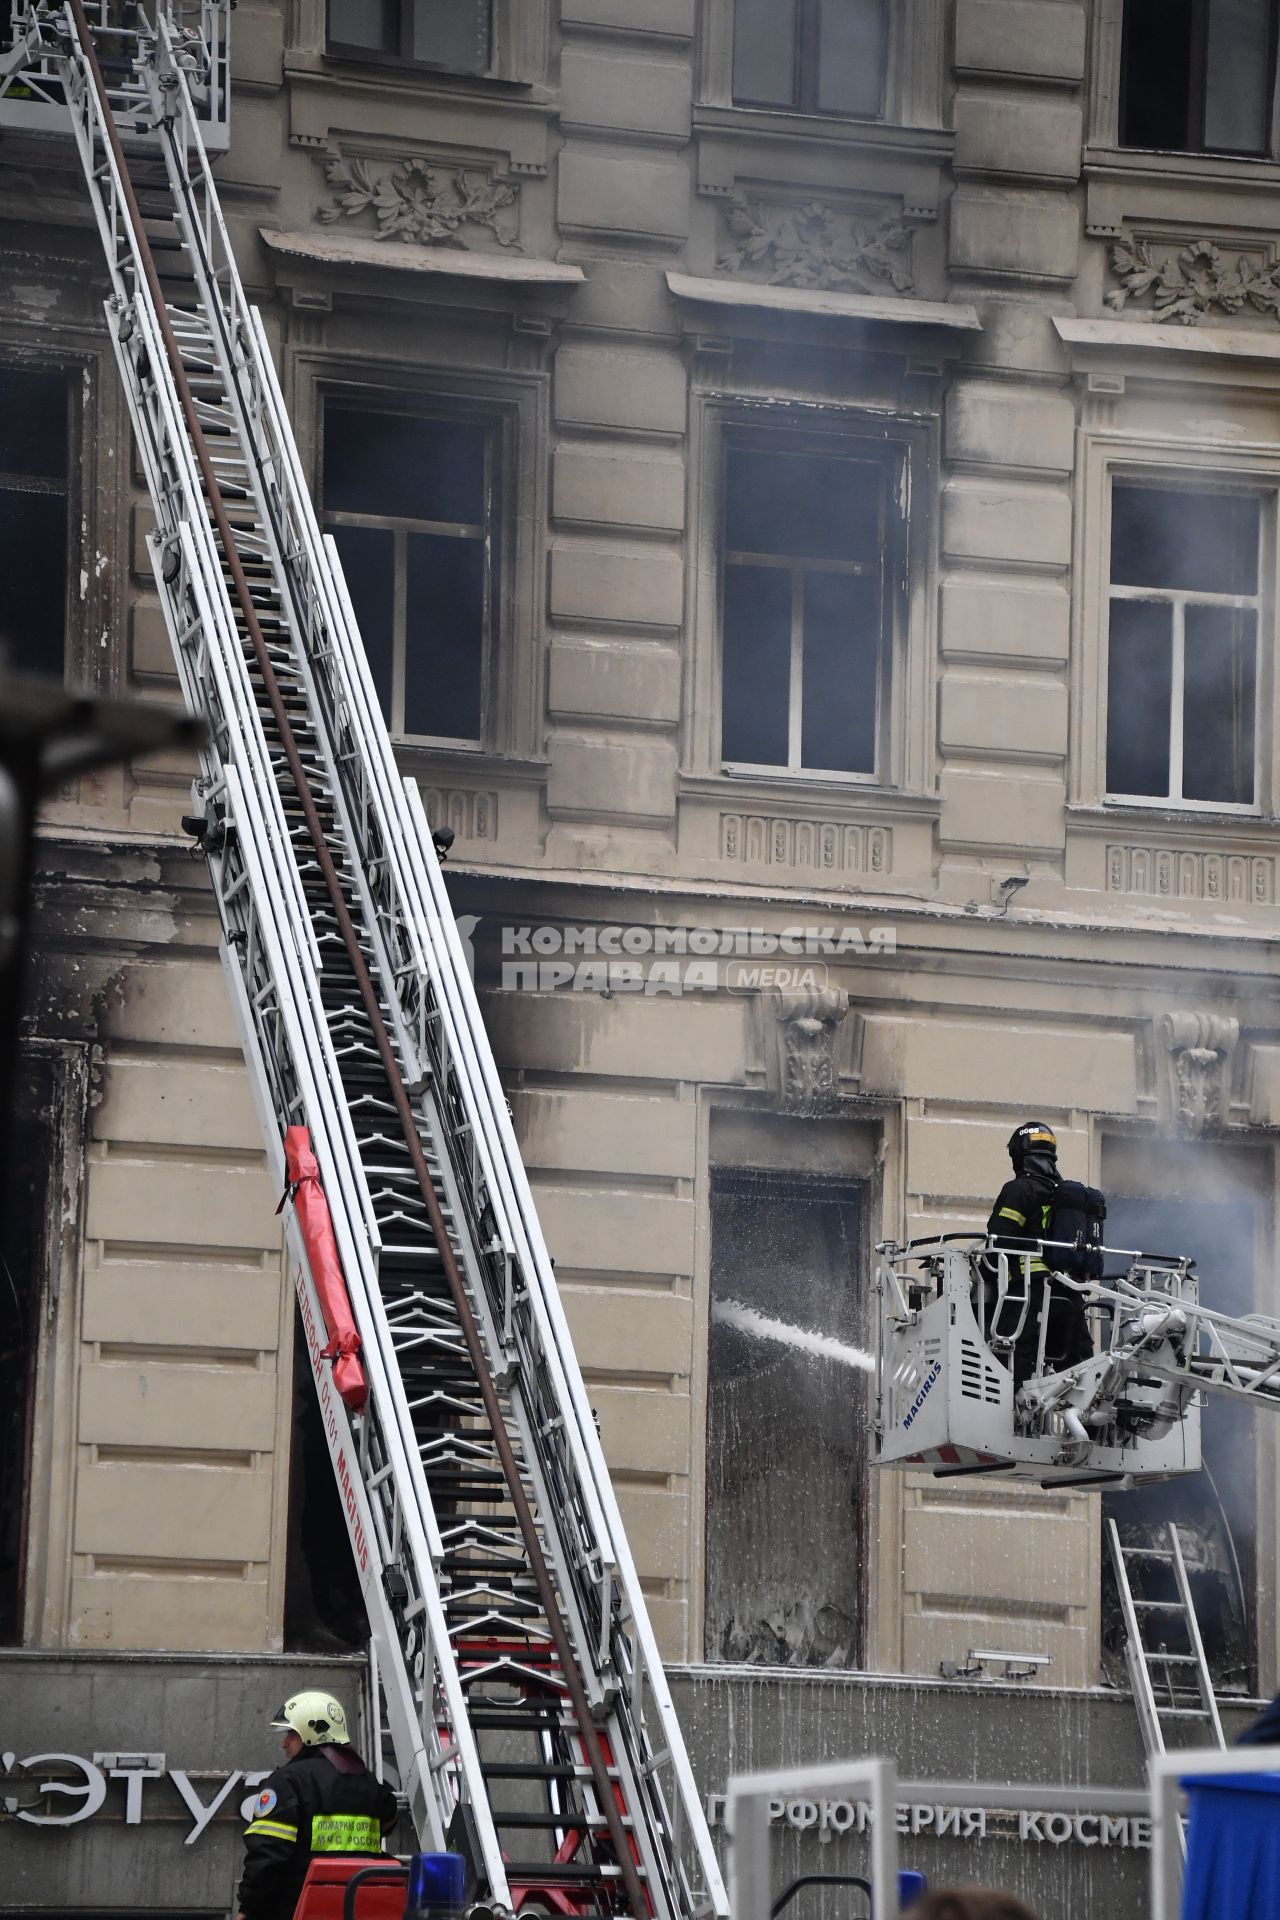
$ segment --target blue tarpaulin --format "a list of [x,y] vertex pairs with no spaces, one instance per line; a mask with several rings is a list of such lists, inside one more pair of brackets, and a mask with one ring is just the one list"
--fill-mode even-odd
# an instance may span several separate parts
[[1190,1811],[1181,1920],[1276,1920],[1280,1913],[1280,1771],[1252,1774],[1187,1776],[1181,1783],[1189,1793]]

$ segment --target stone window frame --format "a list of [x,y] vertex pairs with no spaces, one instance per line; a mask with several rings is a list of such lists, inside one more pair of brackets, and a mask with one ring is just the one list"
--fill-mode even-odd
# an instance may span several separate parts
[[111,387],[104,378],[105,357],[102,351],[87,351],[70,339],[62,345],[56,337],[36,349],[19,331],[0,331],[0,360],[8,369],[64,374],[69,390],[65,627],[62,678],[67,684],[122,691],[128,675],[115,647],[105,650],[96,643],[105,634],[113,634],[125,615],[125,596],[113,590],[114,568],[89,566],[87,555],[106,555],[115,544],[110,535],[108,493],[98,485],[98,450],[100,442],[110,444],[113,437],[106,411],[111,405]]
[[49,1194],[61,1194],[62,1206],[51,1219],[54,1231],[49,1248],[48,1284],[35,1363],[22,1645],[53,1648],[66,1644],[70,1625],[77,1448],[83,1282],[82,1225],[92,1096],[101,1068],[101,1049],[96,1043],[29,1036],[24,1043],[27,1052],[50,1062],[54,1084],[56,1147]]
[[1273,166],[1280,157],[1280,59],[1273,84],[1270,151],[1264,155],[1228,155],[1193,150],[1170,152],[1120,146],[1119,131],[1124,0],[1097,0],[1090,12],[1090,84],[1088,94],[1087,147],[1160,172],[1206,172],[1217,178],[1222,168]]
[[[1250,1464],[1254,1471],[1256,1534],[1253,1600],[1259,1696],[1270,1699],[1280,1682],[1280,1438],[1271,1421],[1254,1418],[1250,1428]],[[1274,1137],[1244,1126],[1231,1125],[1213,1135],[1212,1145],[1230,1152],[1234,1150],[1271,1160],[1270,1179],[1265,1174],[1254,1189],[1260,1200],[1271,1202],[1271,1218],[1258,1217],[1255,1274],[1256,1311],[1267,1312],[1276,1282],[1275,1201],[1280,1162]],[[1106,1180],[1115,1191],[1115,1166],[1103,1164],[1110,1153],[1159,1148],[1160,1134],[1110,1118],[1095,1127],[1089,1179],[1100,1187]],[[1120,1192],[1127,1198],[1159,1200],[1170,1190],[1154,1179],[1135,1182],[1146,1191]],[[1094,1601],[1099,1664],[1101,1660],[1100,1622],[1103,1554],[1098,1554]],[[1246,1419],[1253,1410],[1242,1403],[1238,1404]]]
[[394,0],[396,35],[400,45],[394,50],[366,47],[358,43],[335,40],[330,30],[332,0],[326,0],[325,47],[330,58],[362,60],[407,69],[421,68],[433,72],[456,73],[466,78],[481,79],[489,77],[497,51],[496,38],[495,0],[482,0],[488,46],[488,60],[484,66],[449,67],[441,61],[417,57],[404,49],[413,38],[412,0]]
[[733,99],[733,0],[703,0],[697,66],[698,103],[703,107],[725,108],[775,134],[789,129],[809,139],[818,131],[834,138],[864,138],[877,127],[909,126],[935,128],[943,126],[949,10],[946,0],[888,0],[889,36],[882,112],[874,117],[805,113],[789,108],[736,106]]
[[[1277,642],[1277,553],[1280,548],[1280,461],[1265,448],[1171,446],[1168,441],[1108,429],[1087,434],[1078,473],[1075,576],[1078,583],[1071,682],[1070,805],[1148,823],[1155,816],[1176,817],[1181,826],[1213,828],[1224,823],[1242,829],[1273,819],[1280,797],[1280,786],[1274,764],[1280,708],[1280,646]],[[1106,792],[1106,680],[1109,609],[1111,492],[1113,479],[1144,478],[1191,487],[1208,483],[1255,489],[1266,497],[1262,516],[1260,666],[1257,689],[1259,783],[1253,808],[1135,797],[1108,798]]]
[[493,415],[501,445],[501,561],[495,603],[489,683],[491,695],[483,737],[477,745],[394,739],[398,758],[404,766],[476,765],[486,760],[531,761],[542,751],[542,693],[545,646],[538,582],[545,569],[545,448],[548,436],[549,382],[548,374],[469,372],[389,361],[364,361],[301,348],[294,358],[295,420],[309,422],[311,471],[316,504],[322,510],[323,401],[330,392],[373,400],[401,399],[408,405],[445,402]]
[[[711,1189],[713,1168],[783,1174],[795,1167],[781,1147],[790,1129],[812,1128],[806,1139],[804,1170],[835,1182],[862,1181],[867,1188],[865,1230],[869,1250],[884,1229],[888,1196],[896,1189],[901,1147],[896,1113],[866,1107],[809,1121],[784,1114],[775,1103],[724,1085],[706,1082],[697,1088],[696,1245],[693,1281],[693,1353],[687,1578],[686,1659],[702,1664],[706,1629],[707,1445],[711,1279]],[[898,1575],[902,1477],[868,1470],[864,1485],[862,1595],[860,1667],[841,1672],[895,1671],[901,1665],[890,1650],[900,1638],[901,1583]]]
[[550,45],[551,0],[491,0],[493,55],[489,73],[482,75],[460,74],[375,53],[329,52],[327,33],[327,0],[299,0],[290,13],[295,27],[288,44],[323,57],[335,74],[366,69],[382,74],[388,83],[412,78],[428,85],[438,82],[451,90],[490,90],[495,83],[520,87],[539,86],[547,81]]
[[691,570],[691,669],[687,676],[682,736],[684,776],[712,780],[728,794],[745,786],[782,795],[841,793],[870,799],[888,793],[926,794],[931,791],[934,738],[931,691],[936,585],[936,516],[900,514],[901,548],[892,572],[886,713],[882,722],[882,764],[875,775],[819,773],[807,769],[763,768],[729,772],[720,758],[721,664],[720,572],[724,433],[735,428],[771,429],[803,439],[826,434],[834,440],[883,446],[899,460],[896,487],[900,506],[930,499],[936,490],[937,458],[936,423],[885,415],[855,404],[793,405],[721,395],[695,396],[690,449],[691,492],[688,523],[694,530],[695,564]]

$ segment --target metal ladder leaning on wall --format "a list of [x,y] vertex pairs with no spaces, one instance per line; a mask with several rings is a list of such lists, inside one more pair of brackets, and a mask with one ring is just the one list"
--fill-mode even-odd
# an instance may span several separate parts
[[[1147,1756],[1166,1751],[1165,1721],[1182,1721],[1195,1736],[1189,1744],[1225,1748],[1225,1741],[1176,1523],[1169,1522],[1166,1531],[1167,1546],[1124,1547],[1114,1518],[1106,1521],[1109,1550],[1118,1588],[1124,1625],[1126,1662]],[[1165,1568],[1172,1574],[1175,1595],[1150,1598],[1135,1590],[1130,1570],[1143,1564]]]
[[225,72],[225,0],[161,0],[155,21],[120,1],[90,24],[83,1],[19,8],[0,73],[40,72],[43,99],[65,99],[110,271],[107,315],[157,523],[147,542],[187,703],[208,722],[195,820],[221,917],[222,949],[272,1166],[283,1182],[285,1129],[305,1125],[319,1165],[362,1352],[368,1402],[354,1419],[332,1385],[318,1301],[293,1208],[286,1209],[290,1249],[329,1442],[369,1616],[389,1736],[421,1844],[466,1844],[484,1896],[505,1906],[548,1891],[578,1913],[682,1920],[727,1914],[725,1895],[416,786],[398,777],[333,544],[320,535],[259,316],[245,300],[201,138],[200,109]]

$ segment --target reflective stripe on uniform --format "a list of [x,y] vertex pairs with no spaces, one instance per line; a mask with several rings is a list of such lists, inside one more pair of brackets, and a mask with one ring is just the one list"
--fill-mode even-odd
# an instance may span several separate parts
[[298,1829],[296,1825],[267,1819],[259,1819],[252,1822],[246,1829],[246,1837],[252,1836],[282,1839],[292,1842],[297,1841]]
[[1026,1225],[1026,1215],[1010,1207],[1006,1206],[999,1209],[998,1217],[1010,1219],[1021,1226]]
[[343,1814],[314,1814],[311,1819],[311,1852],[379,1852],[381,1848],[381,1825],[379,1820],[369,1815]]

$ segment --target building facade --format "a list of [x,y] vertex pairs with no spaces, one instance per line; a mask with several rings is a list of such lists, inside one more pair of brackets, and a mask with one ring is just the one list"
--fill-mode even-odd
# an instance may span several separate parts
[[[657,1632],[696,1719],[709,1792],[779,1735],[790,1759],[840,1746],[840,1713],[805,1706],[842,1685],[853,1724],[901,1748],[972,1701],[986,1757],[948,1734],[946,1770],[999,1778],[1004,1730],[1035,1705],[1052,1776],[1122,1782],[1135,1750],[1117,1664],[1101,1522],[1187,1524],[1219,1683],[1246,1699],[1280,1686],[1276,1437],[1263,1416],[1211,1410],[1207,1477],[1139,1497],[936,1481],[869,1468],[866,1348],[874,1243],[983,1223],[1015,1124],[1034,1115],[1057,1129],[1064,1171],[1108,1190],[1111,1243],[1196,1254],[1208,1297],[1230,1311],[1276,1312],[1275,1161],[1280,1115],[1276,793],[1280,159],[1274,111],[1276,4],[1094,0],[337,0],[241,0],[234,17],[232,137],[214,167],[245,281],[263,311],[322,518],[338,545],[400,759],[453,839],[450,883]],[[193,769],[178,755],[88,777],[45,810],[15,1191],[0,1511],[0,1663],[22,1674],[128,1662],[144,1700],[147,1650],[262,1660],[265,1709],[279,1655],[351,1648],[359,1632],[294,1370],[293,1304],[202,872],[179,829]],[[100,311],[107,284],[70,144],[31,130],[16,97],[0,102],[0,614],[16,663],[107,690],[173,698],[176,683],[143,545],[150,521]],[[1024,1882],[1055,1913],[1109,1864],[1072,1842]],[[821,1335],[823,1355],[744,1334],[743,1311]],[[172,1861],[154,1877],[154,1911],[213,1911],[207,1888],[185,1908]],[[72,1884],[33,1868],[20,1910],[73,1903]],[[998,1661],[965,1679],[975,1647],[1044,1660],[1019,1682]],[[770,1712],[724,1711],[718,1752],[710,1707],[738,1687]],[[112,1746],[85,1707],[75,1754]]]

